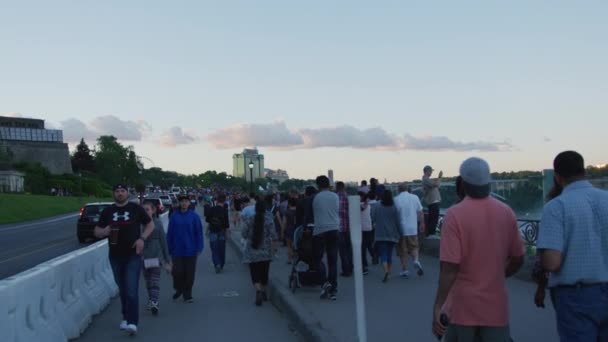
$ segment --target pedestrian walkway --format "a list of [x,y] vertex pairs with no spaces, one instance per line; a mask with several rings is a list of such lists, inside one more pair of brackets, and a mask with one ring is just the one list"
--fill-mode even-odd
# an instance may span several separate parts
[[[147,295],[142,276],[140,284],[140,317],[139,334],[135,339],[148,342],[186,341],[250,341],[254,342],[274,340],[284,342],[297,341],[295,334],[288,329],[288,323],[270,303],[260,307],[254,306],[254,292],[246,266],[240,263],[232,248],[227,247],[227,263],[223,273],[215,274],[210,255],[210,251],[207,240],[205,250],[198,260],[196,277],[193,295],[195,302],[188,305],[181,300],[174,302],[171,298],[173,291],[171,277],[164,271],[161,280],[160,314],[155,317],[145,310]],[[118,329],[121,318],[119,300],[115,297],[109,307],[99,315],[93,318],[93,322],[78,341],[133,341],[126,333]]]
[[[371,266],[369,275],[364,277],[368,341],[437,341],[431,332],[432,308],[438,283],[439,261],[434,257],[422,255],[421,260],[425,268],[425,274],[422,278],[412,274],[409,279],[397,277],[400,267],[398,259],[394,257],[393,276],[388,283],[382,284],[383,271],[380,265]],[[338,298],[335,302],[319,299],[320,288],[300,288],[293,295],[288,291],[281,291],[285,295],[293,296],[307,317],[313,317],[319,321],[321,328],[338,341],[346,342],[357,341],[356,330],[356,315],[354,287],[354,277],[338,278]],[[514,342],[558,341],[553,308],[547,294],[546,309],[539,309],[534,306],[533,298],[536,284],[518,279],[509,279],[508,286],[511,314],[511,334]],[[280,248],[279,255],[271,265],[271,278],[275,286],[286,288],[291,266],[286,263],[286,248]]]

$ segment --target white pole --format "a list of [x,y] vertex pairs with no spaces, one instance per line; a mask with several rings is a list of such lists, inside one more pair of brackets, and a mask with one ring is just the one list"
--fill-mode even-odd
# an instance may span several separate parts
[[349,210],[349,224],[353,253],[355,292],[355,296],[357,319],[358,342],[367,342],[364,293],[364,290],[361,247],[362,243],[362,234],[361,219],[360,200],[360,196],[348,196]]

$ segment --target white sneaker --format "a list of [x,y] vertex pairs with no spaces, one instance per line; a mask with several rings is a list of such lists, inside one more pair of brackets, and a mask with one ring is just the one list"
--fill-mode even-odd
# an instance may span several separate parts
[[133,324],[128,324],[126,329],[129,334],[132,335],[132,336],[137,334],[137,326]]
[[399,273],[400,277],[407,278],[409,277],[409,272],[410,271],[406,270]]
[[122,320],[124,321],[121,321],[120,326],[120,330],[126,330],[128,325],[127,321],[126,320]]
[[422,266],[419,261],[415,261],[414,264],[414,265],[417,270],[417,275],[419,276],[423,276],[424,274],[424,272]]

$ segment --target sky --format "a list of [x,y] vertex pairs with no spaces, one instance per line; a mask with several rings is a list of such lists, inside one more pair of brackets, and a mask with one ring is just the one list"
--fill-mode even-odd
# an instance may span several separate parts
[[255,145],[264,154],[267,168],[287,170],[291,177],[312,178],[333,168],[336,179],[351,181],[374,177],[391,182],[420,178],[425,164],[454,177],[462,161],[474,155],[486,159],[494,172],[550,169],[555,154],[572,148],[583,154],[587,165],[608,163],[604,140],[608,123],[608,19],[608,1],[279,1],[0,1],[0,115],[44,118],[49,128],[64,129],[64,139],[73,148],[80,137],[93,146],[98,135],[113,134],[125,145],[132,145],[148,167],[154,166],[189,174],[212,170],[232,172],[232,155]]

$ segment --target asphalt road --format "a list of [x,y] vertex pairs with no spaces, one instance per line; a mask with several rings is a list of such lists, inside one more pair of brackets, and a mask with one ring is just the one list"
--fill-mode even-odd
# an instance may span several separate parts
[[0,280],[33,267],[41,263],[87,245],[78,243],[76,236],[76,222],[78,213],[71,214],[24,223],[5,225],[0,225]]

